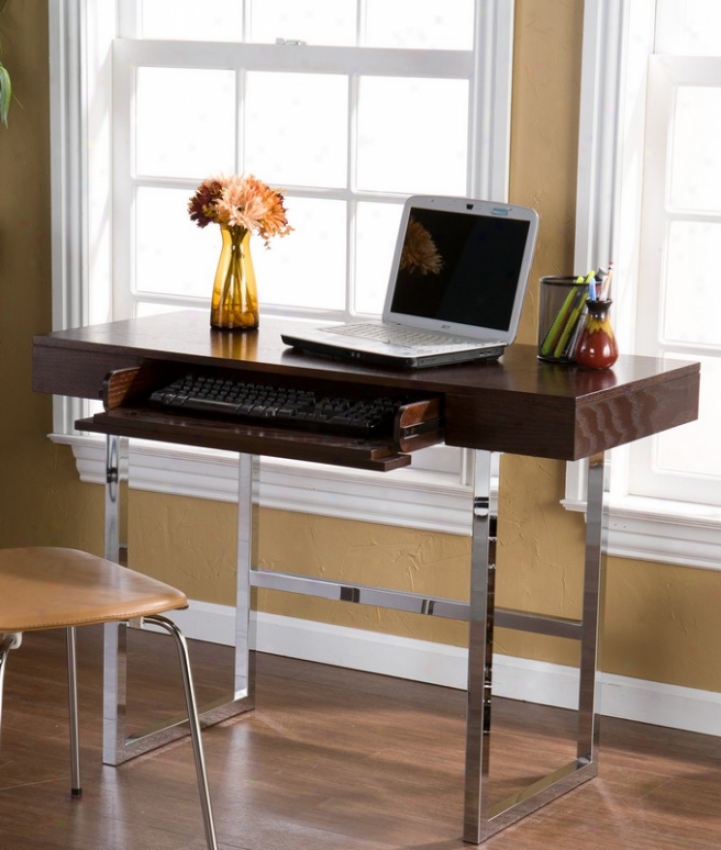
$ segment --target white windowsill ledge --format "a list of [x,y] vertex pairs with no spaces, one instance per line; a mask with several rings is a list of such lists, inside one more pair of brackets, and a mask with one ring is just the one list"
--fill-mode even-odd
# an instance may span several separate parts
[[[609,518],[609,555],[714,570],[721,570],[721,509],[710,506],[634,496],[615,497],[612,493],[608,498]],[[585,502],[567,497],[562,503],[567,510],[585,512]]]
[[[263,507],[463,535],[470,534],[472,498],[472,487],[459,483],[458,474],[409,468],[380,475],[376,472],[263,457],[260,468],[260,503]],[[238,465],[237,454],[134,440],[130,444],[130,488],[162,493],[237,503]],[[105,483],[105,439],[101,437],[51,434],[52,441],[72,447],[81,482]]]
[[[457,474],[409,468],[386,474],[270,458],[261,458],[260,501],[262,507],[461,535],[471,535],[471,486],[459,483]],[[632,497],[609,497],[609,555],[716,570],[721,568],[721,509],[656,499]],[[235,503],[237,499],[237,454],[156,444],[137,440],[131,442],[130,455],[130,488]],[[105,440],[100,437],[51,435],[52,441],[72,447],[81,481],[102,484],[105,480]],[[561,502],[567,510],[585,512],[585,501],[571,495]]]

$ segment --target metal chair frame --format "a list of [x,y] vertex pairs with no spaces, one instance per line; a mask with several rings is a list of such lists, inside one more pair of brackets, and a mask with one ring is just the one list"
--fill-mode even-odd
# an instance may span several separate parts
[[[156,614],[140,618],[140,625],[147,624],[160,628],[173,637],[177,648],[184,689],[205,833],[208,850],[217,850],[217,844],[204,755],[201,736],[201,729],[197,707],[186,639],[176,624],[162,615]],[[71,763],[71,793],[73,798],[80,798],[82,794],[80,770],[79,729],[77,687],[76,626],[66,628],[68,683],[68,693]],[[5,673],[10,650],[19,648],[22,642],[22,632],[0,634],[0,732],[2,728],[2,711]],[[130,624],[128,620],[116,620],[115,622]],[[138,625],[138,619],[134,619],[131,624]]]

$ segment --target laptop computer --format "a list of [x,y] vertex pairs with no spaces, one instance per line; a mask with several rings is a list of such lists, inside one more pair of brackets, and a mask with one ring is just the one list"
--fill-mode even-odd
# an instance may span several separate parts
[[357,322],[312,328],[305,331],[281,334],[283,342],[303,351],[367,363],[400,368],[420,368],[480,359],[497,359],[516,336],[538,229],[538,214],[531,208],[464,198],[412,196],[404,204],[381,321]]

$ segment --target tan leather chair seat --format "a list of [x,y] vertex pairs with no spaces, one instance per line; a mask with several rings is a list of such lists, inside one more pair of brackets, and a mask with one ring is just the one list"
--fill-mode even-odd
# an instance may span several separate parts
[[71,549],[43,547],[0,550],[0,632],[19,632],[99,623],[136,618],[187,607],[188,603],[184,593],[164,583],[85,552]]

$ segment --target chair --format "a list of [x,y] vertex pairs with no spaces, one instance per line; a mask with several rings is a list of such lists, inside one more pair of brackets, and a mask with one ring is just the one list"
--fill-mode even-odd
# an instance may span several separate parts
[[160,615],[164,612],[187,607],[187,598],[182,592],[170,586],[101,558],[81,551],[63,548],[37,547],[0,550],[0,725],[1,729],[4,675],[10,650],[20,647],[23,632],[66,628],[67,644],[71,758],[71,789],[73,797],[81,796],[76,676],[75,627],[110,622],[125,622],[139,618],[170,633],[175,639],[181,666],[207,845],[209,850],[217,850],[217,846],[197,709],[186,641],[174,622]]

